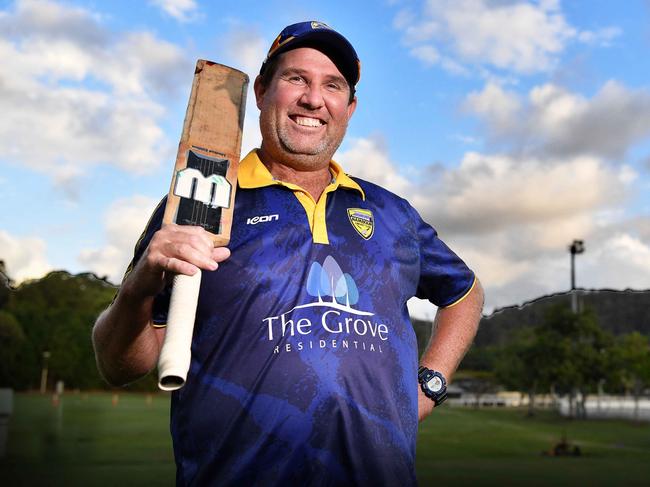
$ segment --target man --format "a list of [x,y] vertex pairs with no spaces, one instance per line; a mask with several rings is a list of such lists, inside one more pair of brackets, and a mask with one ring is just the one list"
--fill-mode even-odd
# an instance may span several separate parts
[[[354,91],[361,69],[356,53],[346,38],[320,22],[306,22],[288,26],[274,42],[254,84],[263,142],[241,162],[230,250],[216,249],[201,228],[161,226],[162,210],[158,207],[136,249],[132,271],[128,272],[113,304],[98,320],[93,335],[99,369],[112,384],[125,384],[149,372],[156,364],[164,331],[168,298],[167,278],[174,273],[193,274],[199,268],[204,271],[192,347],[192,364],[185,387],[172,395],[171,425],[179,485],[415,485],[414,459],[417,423],[445,398],[444,379],[452,375],[475,334],[482,305],[482,291],[471,270],[443,244],[406,201],[370,183],[347,176],[331,158],[341,142],[357,102]],[[418,384],[417,345],[405,302],[415,294],[439,305],[435,334],[424,355]]]

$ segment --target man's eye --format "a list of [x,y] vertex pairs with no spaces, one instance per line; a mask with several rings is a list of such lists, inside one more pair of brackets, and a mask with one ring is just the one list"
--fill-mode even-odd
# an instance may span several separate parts
[[292,76],[290,76],[286,79],[290,82],[296,84],[302,84],[305,82],[303,77],[296,75]]

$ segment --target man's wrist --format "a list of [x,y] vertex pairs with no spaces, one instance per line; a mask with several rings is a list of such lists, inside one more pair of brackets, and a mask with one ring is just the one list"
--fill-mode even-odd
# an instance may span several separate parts
[[447,383],[446,379],[442,373],[438,371],[430,369],[424,366],[420,366],[418,372],[418,380],[421,389],[425,396],[434,402],[434,407],[443,403],[447,398]]

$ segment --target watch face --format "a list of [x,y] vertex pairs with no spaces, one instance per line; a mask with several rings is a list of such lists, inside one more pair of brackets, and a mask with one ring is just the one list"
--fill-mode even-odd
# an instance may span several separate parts
[[437,376],[432,377],[427,383],[427,388],[433,392],[437,392],[441,390],[443,385],[441,378]]

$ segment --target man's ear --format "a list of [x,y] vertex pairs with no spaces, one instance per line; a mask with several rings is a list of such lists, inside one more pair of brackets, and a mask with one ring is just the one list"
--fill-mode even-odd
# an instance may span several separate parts
[[348,117],[348,121],[350,120],[356,108],[357,104],[357,98],[355,95],[353,99],[348,105],[347,110]]
[[259,74],[254,81],[254,89],[256,100],[256,104],[259,110],[261,107],[265,93],[266,93],[266,88],[263,84],[261,77]]

